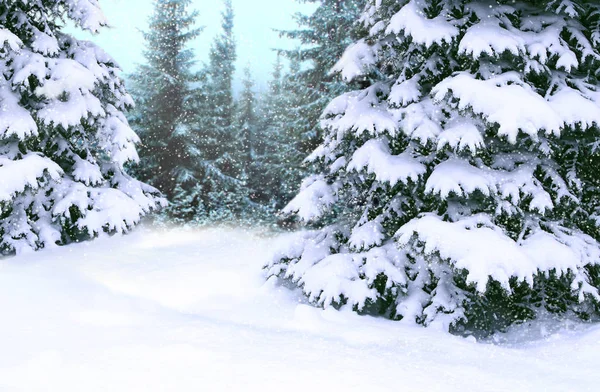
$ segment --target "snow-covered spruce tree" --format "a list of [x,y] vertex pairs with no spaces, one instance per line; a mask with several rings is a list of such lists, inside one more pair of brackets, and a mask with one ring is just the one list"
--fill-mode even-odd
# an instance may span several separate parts
[[246,173],[249,172],[252,163],[254,159],[254,147],[256,143],[257,123],[258,121],[256,111],[256,99],[254,89],[254,82],[249,65],[244,70],[243,89],[238,104],[238,113],[237,124],[241,131],[240,134],[242,147],[242,151],[241,155],[243,160],[242,164]]
[[250,180],[250,186],[257,201],[270,207],[273,212],[280,211],[297,193],[301,180],[307,173],[307,167],[303,163],[306,153],[306,131],[311,128],[310,121],[311,112],[310,103],[313,99],[313,91],[298,77],[302,64],[299,56],[291,57],[289,70],[285,71],[282,60],[282,56],[278,55],[267,91],[262,98],[260,110],[260,125],[257,130],[256,145]]
[[131,77],[133,87],[132,94],[136,103],[136,110],[131,114],[130,122],[142,139],[140,151],[140,164],[135,168],[138,177],[156,187],[164,193],[170,201],[169,207],[164,210],[164,215],[170,220],[181,223],[193,221],[203,210],[198,198],[199,186],[199,176],[198,161],[202,159],[198,146],[197,134],[192,127],[194,118],[191,103],[195,76],[191,69],[194,63],[194,53],[187,45],[200,34],[200,29],[193,28],[197,12],[189,12],[190,0],[154,0],[154,13],[150,19],[148,32],[143,34],[146,42],[145,64],[139,66],[137,70]]
[[140,218],[162,204],[158,191],[130,177],[123,169],[125,163],[138,159],[135,147],[138,138],[129,126],[123,112],[132,104],[131,98],[125,90],[116,64],[104,51],[92,43],[78,40],[62,31],[65,20],[70,20],[83,29],[96,32],[107,23],[96,0],[17,1],[1,0],[0,5],[0,67],[2,71],[0,82],[0,246],[2,253],[18,253],[91,238],[102,232],[125,232],[139,222]]
[[237,55],[235,38],[233,33],[234,23],[234,14],[231,0],[224,0],[225,9],[222,14],[222,31],[214,40],[209,56],[209,63],[206,70],[206,81],[201,88],[205,91],[198,105],[197,121],[196,126],[200,141],[199,148],[203,155],[202,165],[204,174],[201,179],[202,190],[201,199],[208,214],[207,221],[216,222],[231,221],[243,219],[246,212],[250,210],[248,194],[243,167],[243,147],[240,132],[235,123],[235,104],[233,96],[233,80]]
[[229,142],[235,141],[235,137],[233,129],[235,108],[232,87],[237,55],[236,43],[233,31],[234,25],[234,11],[230,0],[223,0],[225,8],[222,14],[222,32],[215,38],[210,51],[207,71],[208,77],[208,89],[207,93],[209,104],[206,122],[218,134],[220,143],[216,143],[212,147],[216,149],[213,153],[216,158],[228,160],[227,156],[231,154],[231,146]]
[[270,274],[293,280],[317,305],[347,304],[360,311],[378,311],[390,318],[467,333],[488,333],[536,316],[537,312],[573,313],[587,320],[598,313],[600,270],[597,167],[600,116],[598,4],[591,1],[371,0],[361,18],[365,35],[348,48],[335,68],[347,79],[361,78],[365,88],[338,96],[326,109],[322,123],[328,131],[324,142],[310,157],[327,165],[327,170],[306,179],[298,196],[285,209],[310,222],[340,209],[336,223],[305,234],[278,253],[268,266]]
[[253,191],[253,196],[256,201],[270,208],[275,219],[274,214],[282,209],[282,191],[286,186],[286,171],[295,169],[300,165],[301,159],[294,161],[289,154],[293,142],[286,137],[287,125],[291,120],[286,116],[290,107],[292,91],[284,90],[290,86],[285,83],[287,77],[284,73],[284,65],[282,61],[282,57],[278,54],[266,92],[262,97],[260,104],[260,118],[254,151],[255,156],[250,177],[250,186]]
[[[248,198],[244,215],[255,223],[264,222],[273,216],[273,211],[267,204],[262,202],[256,189],[263,187],[260,181],[263,175],[265,157],[262,153],[262,146],[264,142],[262,135],[259,131],[259,121],[257,97],[255,91],[255,85],[249,65],[244,70],[243,89],[240,97],[237,103],[237,111],[236,126],[239,130],[240,145],[241,151],[237,154],[243,173],[243,179],[245,182],[245,194]],[[260,157],[256,152],[261,152]]]
[[[349,90],[348,84],[343,82],[339,76],[330,72],[332,68],[343,53],[347,46],[353,42],[354,26],[367,0],[297,0],[303,3],[312,3],[319,5],[312,14],[307,15],[300,13],[294,15],[299,28],[294,30],[280,31],[280,35],[300,43],[300,49],[284,50],[280,51],[292,62],[299,60],[302,66],[294,70],[293,81],[297,87],[305,90],[301,101],[294,103],[299,105],[294,111],[303,113],[303,118],[289,118],[290,123],[296,127],[294,133],[302,137],[298,146],[304,152],[304,157],[309,154],[322,142],[323,133],[319,123],[320,116],[327,105],[333,98]],[[301,162],[292,162],[292,166],[298,167]]]
[[269,192],[275,209],[280,212],[293,198],[297,194],[302,178],[308,174],[308,167],[303,162],[306,157],[306,153],[312,139],[306,138],[307,134],[312,134],[311,116],[313,107],[314,92],[299,76],[303,64],[299,55],[290,59],[289,71],[282,76],[279,88],[274,90],[273,103],[276,108],[276,115],[272,116],[269,137],[272,147],[267,153],[271,167],[270,173],[273,179]]
[[284,67],[281,56],[278,53],[268,85],[267,91],[261,95],[261,99],[259,103],[259,127],[257,131],[257,142],[255,146],[255,158],[253,174],[251,178],[251,186],[253,190],[255,200],[263,204],[272,206],[275,204],[274,199],[275,191],[278,187],[277,178],[278,172],[275,168],[274,156],[274,152],[278,151],[279,146],[278,133],[284,120],[283,113],[284,99],[284,95],[282,87],[282,82]]

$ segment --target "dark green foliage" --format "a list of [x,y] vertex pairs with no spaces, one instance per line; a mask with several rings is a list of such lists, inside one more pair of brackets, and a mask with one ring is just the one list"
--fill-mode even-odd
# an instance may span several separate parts
[[236,107],[233,95],[233,79],[237,55],[234,33],[234,11],[230,0],[225,0],[221,26],[223,31],[214,39],[209,56],[209,62],[203,73],[204,78],[200,84],[201,91],[194,97],[195,113],[195,131],[199,140],[198,148],[203,154],[199,162],[200,166],[199,184],[201,189],[199,197],[204,207],[205,223],[246,221],[260,207],[249,199],[250,191],[247,186],[246,168],[248,160],[248,140],[243,137],[249,136],[250,129],[245,130],[236,120]]
[[145,57],[147,62],[140,66],[135,74],[131,75],[132,89],[137,106],[129,119],[132,125],[140,135],[143,143],[140,149],[140,164],[134,169],[138,176],[162,191],[172,203],[165,212],[169,218],[179,222],[187,221],[194,215],[189,211],[179,211],[180,207],[185,210],[197,200],[198,162],[203,157],[199,148],[198,135],[194,128],[194,110],[192,106],[193,84],[197,82],[197,77],[193,74],[194,56],[193,51],[188,48],[190,43],[202,30],[193,27],[198,13],[187,11],[191,0],[155,0],[154,5],[154,12],[150,20],[149,32],[144,33],[146,44]]

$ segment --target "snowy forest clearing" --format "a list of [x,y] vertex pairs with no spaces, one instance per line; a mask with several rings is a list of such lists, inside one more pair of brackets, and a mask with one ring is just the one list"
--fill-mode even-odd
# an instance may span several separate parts
[[598,378],[596,365],[600,359],[600,327],[574,326],[552,330],[542,323],[515,330],[502,345],[483,344],[422,327],[409,327],[393,321],[359,316],[349,311],[322,310],[307,305],[301,293],[279,286],[274,279],[265,283],[261,268],[275,240],[239,230],[220,230],[152,232],[142,229],[126,237],[117,237],[1,260],[0,265],[0,311],[3,316],[0,328],[0,391],[199,391],[281,391],[373,391],[425,389],[429,391],[475,390],[484,391],[596,391]]

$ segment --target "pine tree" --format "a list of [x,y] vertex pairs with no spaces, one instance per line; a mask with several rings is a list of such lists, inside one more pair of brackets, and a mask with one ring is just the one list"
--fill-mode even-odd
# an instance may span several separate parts
[[600,115],[597,70],[600,64],[599,6],[591,1],[527,1],[409,0],[371,1],[362,15],[363,35],[347,49],[335,68],[347,79],[360,79],[363,87],[335,98],[326,109],[322,120],[327,132],[324,142],[310,158],[325,165],[323,172],[305,179],[300,193],[285,209],[310,222],[335,215],[334,223],[312,232],[302,233],[303,247],[297,241],[269,264],[269,273],[298,283],[313,302],[321,305],[346,304],[363,313],[376,311],[394,319],[466,333],[490,333],[535,316],[541,311],[576,314],[585,319],[598,316],[600,273],[599,225],[597,203],[597,170]]
[[288,96],[284,90],[283,82],[284,76],[284,67],[281,56],[277,55],[267,92],[263,96],[260,105],[260,117],[259,126],[257,130],[254,151],[255,155],[252,166],[250,187],[253,193],[253,201],[269,207],[273,215],[279,210],[280,191],[283,184],[283,172],[287,167],[283,167],[279,157],[285,155],[287,141],[283,140],[283,129],[286,121],[285,110]]
[[257,142],[257,134],[258,120],[256,112],[256,99],[254,89],[255,86],[249,65],[244,69],[243,90],[238,105],[238,116],[237,123],[240,130],[241,144],[242,149],[241,154],[243,169],[247,176],[250,176],[251,166],[255,159],[255,154],[254,150]]
[[236,51],[236,44],[233,32],[234,22],[234,13],[230,0],[224,0],[225,9],[222,14],[222,32],[214,40],[209,56],[209,63],[207,71],[207,82],[206,91],[208,103],[202,124],[213,135],[214,139],[209,141],[209,158],[218,162],[218,166],[224,174],[229,175],[233,174],[234,179],[237,173],[234,166],[232,152],[236,150],[236,135],[234,125],[234,118],[233,79],[235,71]]
[[264,152],[265,136],[260,131],[260,124],[258,110],[258,104],[255,92],[255,85],[248,65],[244,71],[243,89],[238,104],[238,113],[237,123],[240,130],[241,150],[239,156],[244,174],[245,188],[247,195],[245,218],[253,224],[266,223],[273,220],[274,212],[268,202],[261,199],[260,190],[265,186],[261,182],[264,178],[265,162],[268,158]]
[[190,41],[197,37],[201,30],[193,27],[198,13],[188,11],[191,0],[155,0],[154,5],[154,12],[150,19],[149,32],[143,34],[146,41],[145,64],[139,66],[137,71],[131,78],[134,87],[133,92],[137,107],[131,118],[132,125],[142,138],[143,144],[140,150],[141,162],[137,169],[140,178],[161,190],[171,202],[165,212],[168,218],[177,222],[189,222],[195,218],[195,210],[200,208],[198,194],[199,171],[197,162],[201,159],[197,135],[193,128],[193,110],[191,97],[194,93],[195,76],[191,70],[194,63],[194,55],[192,50],[188,48]]
[[197,125],[200,143],[199,147],[203,155],[201,163],[203,168],[201,200],[207,213],[207,222],[238,221],[248,217],[252,206],[245,180],[243,144],[235,120],[235,104],[233,96],[233,79],[235,70],[236,52],[236,44],[233,32],[234,24],[234,14],[231,0],[224,0],[225,9],[222,14],[222,31],[215,39],[210,52],[208,66],[206,70],[206,81],[202,87],[205,92],[198,102]]
[[276,211],[282,210],[296,194],[302,179],[308,172],[307,167],[303,162],[309,150],[313,148],[311,140],[305,136],[310,133],[314,125],[309,120],[314,113],[311,110],[311,103],[314,94],[299,76],[302,64],[300,56],[290,58],[290,66],[288,72],[281,76],[278,87],[274,89],[272,99],[275,110],[271,118],[270,127],[265,127],[269,133],[268,138],[272,146],[267,153],[271,168],[269,171],[273,179],[268,189]]
[[135,145],[139,139],[129,126],[123,113],[133,103],[118,75],[120,71],[112,58],[91,42],[80,41],[62,31],[65,20],[71,20],[80,28],[96,33],[106,22],[96,0],[52,1],[31,0],[27,2],[15,1],[0,1],[0,31],[2,36],[0,98],[0,175],[0,247],[3,253],[18,253],[88,239],[102,232],[126,232],[139,222],[141,217],[162,204],[158,191],[130,177],[123,168],[126,163],[137,159]]

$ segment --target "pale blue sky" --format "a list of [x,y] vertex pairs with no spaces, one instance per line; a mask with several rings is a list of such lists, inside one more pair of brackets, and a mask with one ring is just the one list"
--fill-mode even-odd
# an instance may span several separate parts
[[[271,48],[294,45],[287,40],[279,38],[272,28],[296,28],[292,16],[295,11],[310,12],[312,6],[299,4],[294,0],[232,0],[236,16],[235,23],[235,33],[238,44],[238,86],[242,69],[249,62],[255,77],[263,87],[271,72],[275,56]],[[98,43],[117,60],[126,73],[132,72],[135,68],[135,64],[143,61],[142,54],[144,43],[140,30],[145,30],[148,18],[152,11],[153,0],[101,0],[101,5],[113,28],[103,29],[99,35],[92,39]],[[199,10],[198,25],[205,26],[205,30],[193,45],[199,60],[207,60],[207,55],[214,36],[220,31],[220,14],[223,9],[221,0],[193,0],[192,7]]]

